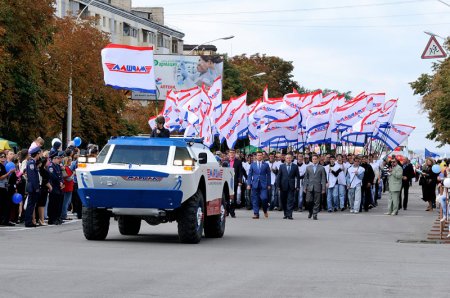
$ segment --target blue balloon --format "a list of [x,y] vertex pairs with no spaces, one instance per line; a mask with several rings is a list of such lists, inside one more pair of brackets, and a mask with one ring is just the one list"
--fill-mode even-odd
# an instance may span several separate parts
[[75,146],[78,147],[81,145],[82,141],[80,137],[75,137],[73,141]]
[[18,204],[23,201],[21,200],[23,199],[21,194],[19,193],[15,193],[12,197],[12,202],[13,200],[14,204]]
[[5,166],[6,171],[8,172],[13,169],[15,169],[15,164],[12,162],[8,162]]
[[432,166],[432,172],[436,174],[440,173],[441,171],[440,166],[436,164]]

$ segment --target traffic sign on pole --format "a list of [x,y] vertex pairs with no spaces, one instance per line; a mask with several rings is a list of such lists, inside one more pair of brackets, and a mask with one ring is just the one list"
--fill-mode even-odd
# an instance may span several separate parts
[[436,36],[431,36],[425,49],[422,54],[421,58],[424,59],[444,58],[448,56],[447,55],[446,53],[439,43],[435,37]]

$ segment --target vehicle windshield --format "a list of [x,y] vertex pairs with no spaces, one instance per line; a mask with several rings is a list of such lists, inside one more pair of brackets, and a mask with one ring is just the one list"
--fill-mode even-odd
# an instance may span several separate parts
[[170,147],[148,146],[140,146],[120,145],[116,145],[108,162],[110,164],[115,164],[119,163],[124,164],[154,165],[166,165],[168,157]]

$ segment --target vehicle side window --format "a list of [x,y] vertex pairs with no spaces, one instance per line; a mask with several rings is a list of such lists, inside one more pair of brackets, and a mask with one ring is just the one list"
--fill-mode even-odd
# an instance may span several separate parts
[[177,147],[175,153],[174,161],[177,160],[183,161],[186,160],[192,159],[187,149],[188,148]]
[[110,147],[110,146],[108,143],[101,151],[98,155],[97,158],[97,162],[99,163],[103,163],[109,151]]

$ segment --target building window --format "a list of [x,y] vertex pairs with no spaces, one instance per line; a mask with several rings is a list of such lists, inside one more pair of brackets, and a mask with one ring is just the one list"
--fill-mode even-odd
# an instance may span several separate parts
[[105,27],[106,27],[106,17],[102,17],[102,26]]
[[178,53],[178,41],[174,39],[173,41],[172,39],[172,53]]
[[117,31],[117,21],[114,20],[114,33],[118,32]]
[[138,31],[136,28],[132,27],[128,24],[127,23],[123,23],[123,35],[126,36],[137,37]]
[[149,37],[149,43],[155,45],[156,43],[156,36],[154,32],[149,31],[148,33]]
[[157,47],[163,47],[163,35],[160,33],[158,33],[157,38]]
[[143,43],[147,43],[148,41],[148,31],[143,29],[142,28],[143,39]]
[[98,27],[100,24],[100,18],[101,18],[99,14],[95,14],[95,23]]

